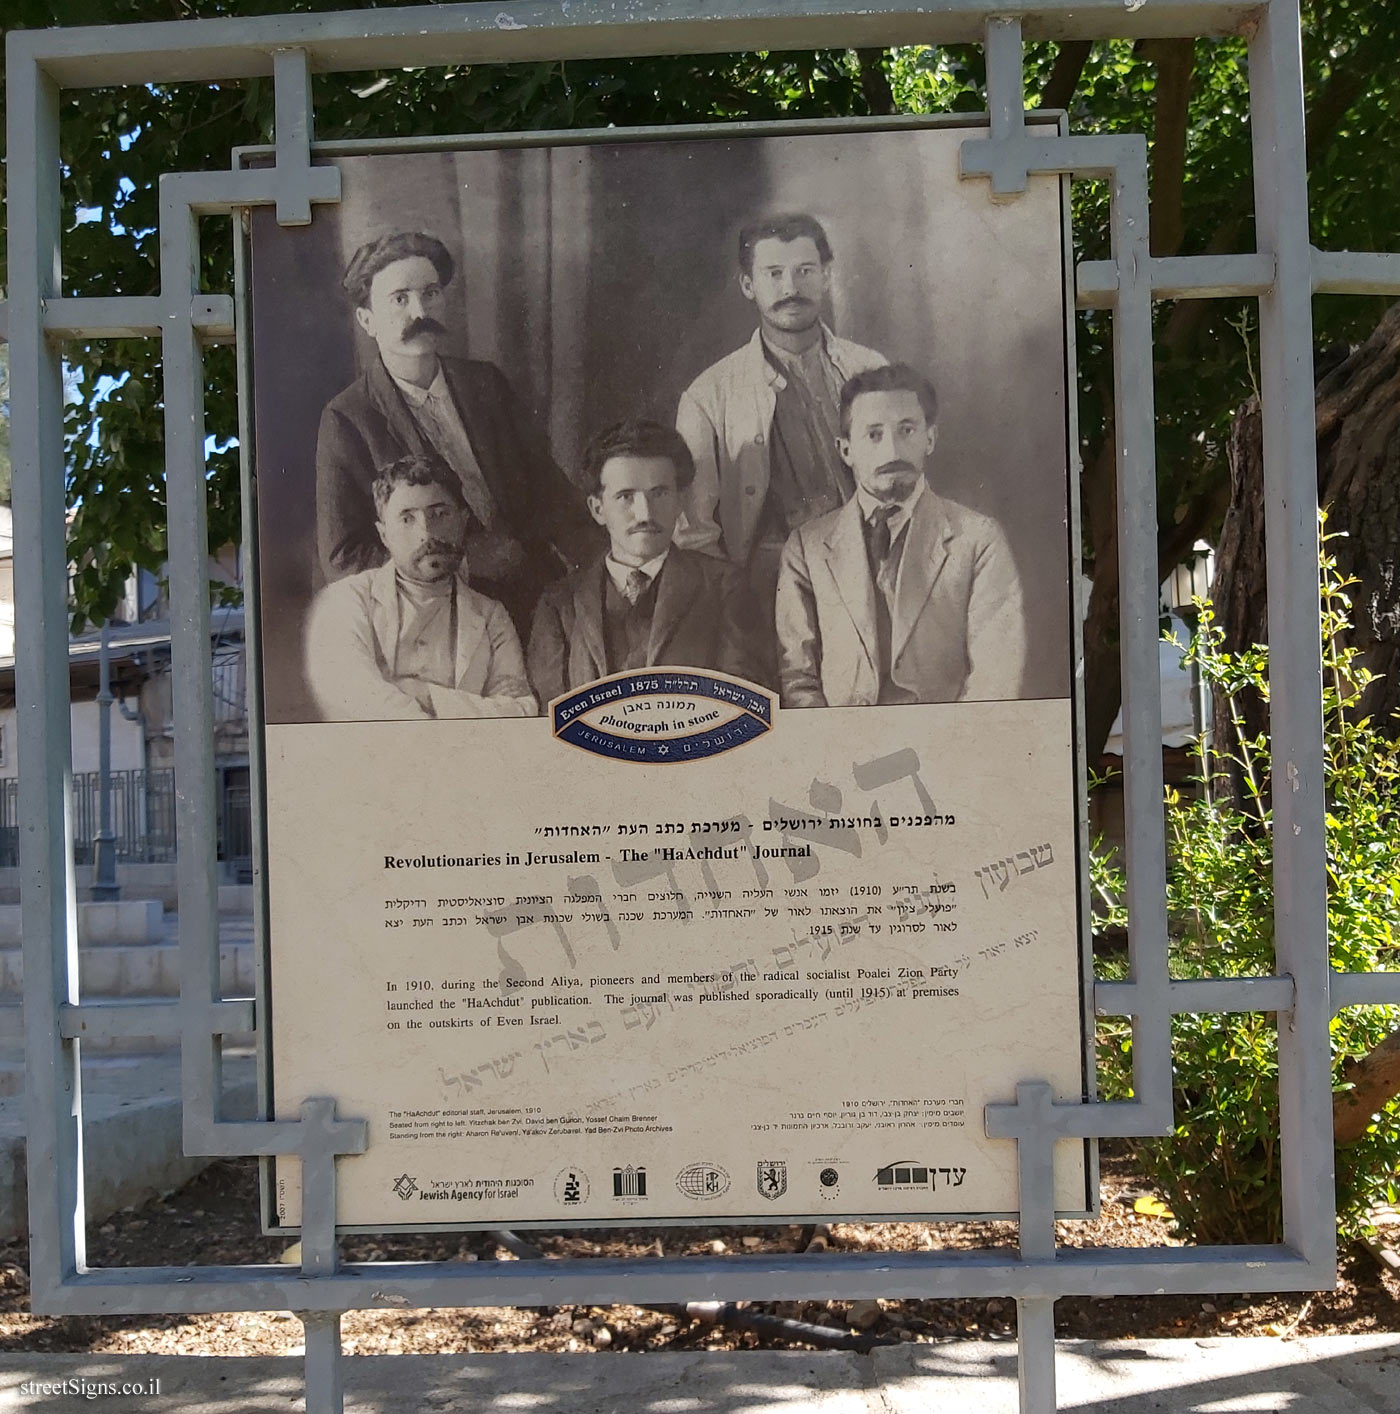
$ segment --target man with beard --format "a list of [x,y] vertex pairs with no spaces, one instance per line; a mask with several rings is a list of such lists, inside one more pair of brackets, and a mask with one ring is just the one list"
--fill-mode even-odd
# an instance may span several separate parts
[[504,606],[469,587],[464,549],[470,514],[458,477],[443,463],[409,455],[387,465],[371,485],[377,532],[389,559],[384,565],[358,572],[324,587],[313,603],[306,630],[306,676],[324,721],[522,716],[536,714],[537,705],[529,690],[519,639]]
[[759,327],[747,343],[701,373],[681,396],[675,423],[691,450],[696,469],[677,527],[676,544],[727,558],[748,571],[763,623],[771,643],[774,593],[782,548],[790,532],[814,517],[840,507],[853,492],[850,475],[837,452],[839,392],[846,379],[887,361],[881,354],[833,334],[821,320],[830,293],[832,250],[823,226],[808,213],[771,216],[746,227],[739,236],[740,290],[756,309]]
[[397,232],[362,245],[348,264],[343,284],[353,303],[358,327],[375,341],[377,353],[363,375],[328,403],[320,421],[316,458],[318,543],[322,568],[328,581],[384,563],[385,551],[377,526],[370,486],[385,465],[406,455],[429,456],[445,463],[456,476],[466,509],[465,549],[475,587],[504,604],[523,635],[541,589],[591,551],[598,542],[579,495],[558,469],[502,373],[492,363],[440,355],[446,287],[454,275],[453,259],[440,240],[420,232]]
[[1019,696],[1027,646],[1020,582],[1005,535],[992,519],[933,492],[924,475],[936,441],[936,396],[928,380],[907,365],[892,365],[857,375],[842,389],[840,454],[855,477],[856,493],[845,506],[796,528],[784,547],[777,596],[781,697],[784,707],[841,706],[1011,699]]
[[609,535],[610,551],[544,591],[537,610],[528,653],[530,679],[541,703],[610,674],[657,666],[712,669],[752,681],[758,670],[748,623],[753,617],[743,574],[723,561],[671,544],[681,497],[695,471],[686,444],[673,428],[654,422],[636,419],[611,426],[592,440],[583,457],[589,511]]

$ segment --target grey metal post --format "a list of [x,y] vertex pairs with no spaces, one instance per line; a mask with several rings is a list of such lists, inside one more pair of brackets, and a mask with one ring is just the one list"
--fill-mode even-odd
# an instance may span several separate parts
[[[1017,1140],[1018,1173],[1019,1249],[1023,1260],[1053,1261],[1055,1257],[1054,1196],[1054,1140],[1052,1126],[1053,1089],[1044,1082],[1024,1082],[1017,1085],[1017,1106],[1025,1108],[1031,1121]],[[1057,1403],[1054,1334],[1054,1296],[1048,1297],[1017,1297],[1018,1384],[1020,1414],[1055,1414]]]
[[[333,1276],[339,1267],[339,1252],[336,1234],[337,1173],[335,1101],[331,1099],[313,1097],[303,1102],[302,1119],[306,1138],[301,1157],[301,1221],[302,1273],[311,1278]],[[305,1315],[305,1376],[308,1414],[341,1414],[343,1399],[343,1379],[339,1313],[319,1312]]]
[[[166,319],[162,340],[165,398],[164,415],[175,736],[178,919],[181,956],[181,1005],[188,1019],[181,1035],[181,1087],[186,1148],[197,1153],[202,1119],[211,1103],[216,1117],[222,1088],[220,1044],[207,1025],[208,1009],[220,999],[215,838],[210,823],[216,819],[212,695],[203,401],[203,359],[197,333],[189,317]],[[199,291],[197,217],[192,209],[171,197],[172,179],[161,179],[160,228],[161,294],[173,307],[187,309]]]
[[1055,1367],[1054,1298],[1049,1297],[1017,1298],[1018,1388],[1020,1414],[1054,1414],[1058,1407]]
[[1162,797],[1162,724],[1158,638],[1157,518],[1152,310],[1145,142],[1139,137],[1140,158],[1114,173],[1112,255],[1120,270],[1120,286],[1114,310],[1113,367],[1117,469],[1116,502],[1122,666],[1124,810],[1133,823],[1125,841],[1129,942],[1132,975],[1140,1000],[1132,1016],[1134,1092],[1138,1102],[1149,1108],[1158,1133],[1172,1129],[1170,1016],[1164,1006],[1169,985],[1165,891],[1165,827]]
[[1279,1096],[1285,1241],[1310,1260],[1335,1264],[1336,1238],[1331,1099],[1330,1015],[1319,595],[1315,390],[1312,354],[1312,251],[1310,245],[1299,0],[1274,0],[1262,14],[1249,46],[1257,240],[1276,260],[1276,279],[1260,300],[1261,397],[1266,514],[1267,601],[1269,606],[1276,968],[1296,982],[1293,1009],[1279,1015]]
[[311,75],[308,52],[303,48],[288,48],[274,52],[274,130],[278,179],[277,218],[280,225],[309,225],[312,219],[310,192],[306,183],[300,179],[302,170],[309,166],[314,125]]
[[64,1043],[59,1026],[59,1008],[77,1001],[76,911],[71,830],[71,732],[68,688],[66,494],[63,442],[63,391],[60,353],[44,338],[44,302],[60,293],[60,226],[59,88],[27,54],[12,48],[7,57],[7,147],[9,304],[16,623],[17,661],[25,665],[16,682],[19,732],[23,950],[25,973],[26,1136],[29,1172],[44,1179],[29,1184],[31,1287],[36,1304],[53,1299],[65,1280],[84,1267],[83,1167],[78,1043]]
[[304,1332],[304,1372],[306,1392],[306,1414],[343,1414],[344,1400],[343,1361],[341,1335],[341,1315],[336,1312],[304,1312],[301,1316]]
[[115,900],[120,895],[115,866],[115,835],[112,825],[111,754],[111,714],[114,701],[110,679],[110,619],[103,619],[99,649],[99,691],[97,699],[99,714],[99,801],[98,824],[94,839],[93,883],[91,891],[94,899]]

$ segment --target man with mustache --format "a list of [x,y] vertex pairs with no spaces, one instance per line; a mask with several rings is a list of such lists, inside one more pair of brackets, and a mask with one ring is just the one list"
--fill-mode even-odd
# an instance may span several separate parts
[[748,571],[771,642],[774,593],[781,550],[792,529],[843,504],[853,492],[850,476],[837,452],[839,392],[846,379],[887,361],[881,354],[833,334],[821,321],[831,284],[832,249],[823,226],[809,214],[774,215],[745,227],[739,238],[740,290],[756,309],[759,327],[748,342],[701,373],[681,396],[675,424],[690,448],[697,469],[676,530],[677,545],[725,557]]
[[671,544],[683,492],[695,473],[687,444],[674,429],[652,421],[635,420],[615,424],[596,436],[585,451],[583,475],[591,515],[609,533],[609,552],[544,591],[537,610],[528,649],[529,676],[541,703],[610,674],[657,666],[712,669],[752,681],[757,669],[749,622],[753,619],[749,592],[742,573],[724,561]]
[[471,588],[464,551],[471,515],[457,475],[441,461],[410,455],[388,464],[371,485],[377,532],[389,562],[345,577],[323,588],[313,602],[305,637],[306,676],[324,720],[405,720],[536,715],[537,706],[529,688],[519,639],[504,606]]
[[777,592],[781,701],[785,707],[886,705],[1018,698],[1027,648],[1020,581],[1006,538],[994,520],[935,493],[924,474],[937,437],[935,389],[908,365],[893,365],[858,374],[841,389],[839,450],[857,485],[847,505],[798,527],[785,544]]
[[500,370],[490,363],[441,355],[447,287],[454,274],[453,260],[442,242],[422,232],[397,232],[363,244],[350,260],[342,283],[354,304],[356,323],[376,344],[376,354],[360,377],[328,403],[321,418],[316,455],[318,540],[322,569],[328,581],[384,563],[370,487],[383,466],[407,454],[435,457],[457,476],[467,512],[465,548],[475,588],[504,603],[523,636],[541,589],[596,548],[597,539],[577,491],[562,475]]

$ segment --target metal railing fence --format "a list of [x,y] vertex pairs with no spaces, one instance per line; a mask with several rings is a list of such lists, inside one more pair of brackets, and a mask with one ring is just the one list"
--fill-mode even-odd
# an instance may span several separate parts
[[[117,863],[171,863],[175,858],[175,794],[174,769],[168,768],[112,770],[111,774],[111,810]],[[91,864],[100,814],[100,772],[75,773],[72,780],[73,855],[76,865]],[[19,783],[16,779],[0,780],[0,868],[17,866],[20,824]]]

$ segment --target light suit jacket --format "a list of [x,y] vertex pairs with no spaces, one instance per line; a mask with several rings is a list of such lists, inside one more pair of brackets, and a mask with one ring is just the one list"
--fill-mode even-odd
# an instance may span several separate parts
[[[745,576],[733,566],[698,553],[672,548],[660,573],[647,648],[647,665],[711,669],[756,682],[759,669],[750,626],[753,619],[751,596]],[[528,651],[530,681],[542,704],[608,674],[603,619],[606,568],[599,559],[545,589],[537,608]]]
[[[992,519],[925,489],[911,515],[896,583],[891,628],[891,679],[921,702],[1009,699],[1019,696],[1026,655],[1026,633],[1019,576],[1003,532]],[[854,497],[838,510],[816,518],[792,532],[782,554],[776,606],[783,706],[844,706],[876,704],[880,690],[875,587],[869,566],[859,504]]]
[[[786,382],[766,356],[758,329],[750,341],[701,373],[680,397],[675,426],[688,445],[697,468],[694,480],[682,497],[683,509],[674,534],[675,544],[747,564],[769,486],[771,431],[778,391]],[[843,380],[888,362],[885,356],[824,330],[828,354]]]
[[[391,676],[402,617],[392,562],[339,580],[320,590],[313,603],[305,634],[305,674],[324,721],[427,719],[429,715]],[[527,681],[519,640],[507,611],[498,602],[475,591],[458,576],[454,686],[428,685],[436,718],[531,716],[538,710]]]

